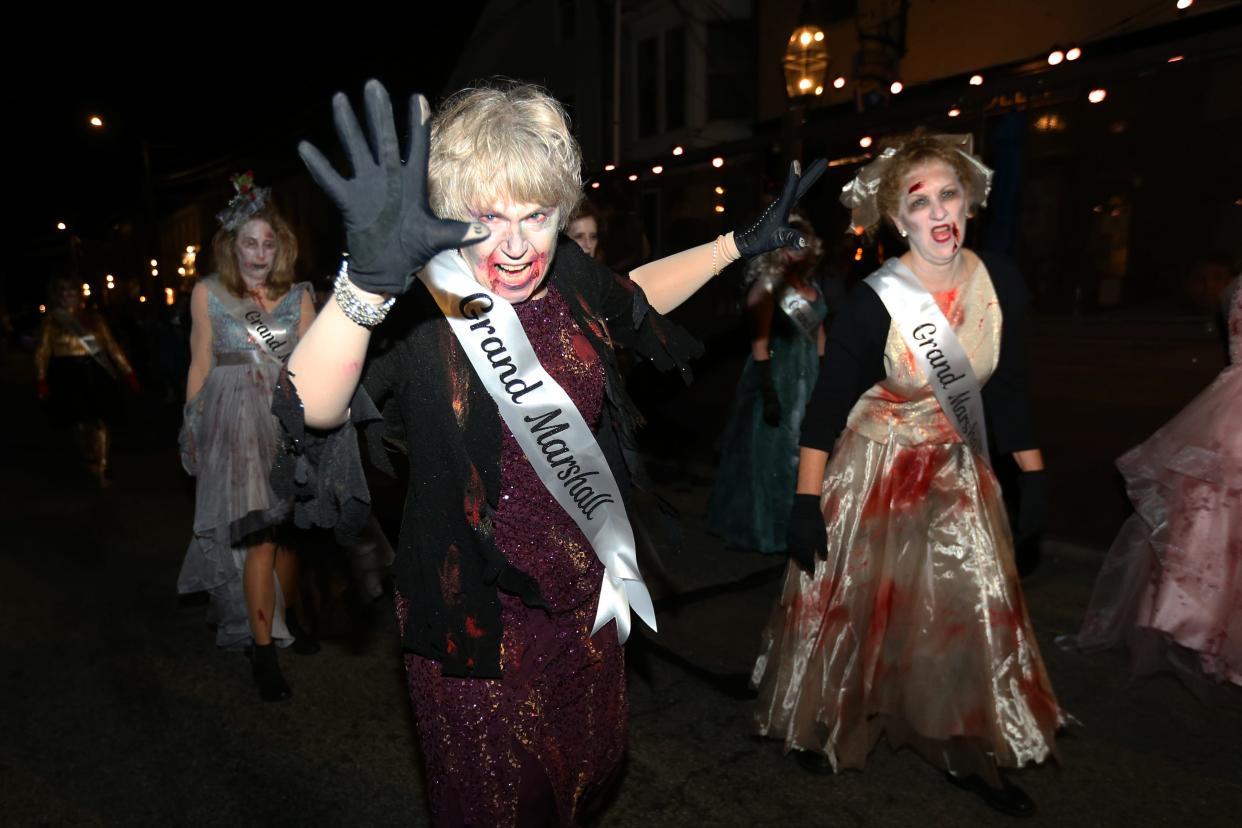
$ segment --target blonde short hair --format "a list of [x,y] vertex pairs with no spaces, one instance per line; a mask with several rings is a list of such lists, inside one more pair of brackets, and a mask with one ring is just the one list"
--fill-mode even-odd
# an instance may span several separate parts
[[472,211],[490,207],[500,197],[558,208],[558,227],[566,227],[571,213],[582,197],[581,154],[563,107],[545,91],[531,84],[512,84],[466,88],[447,99],[432,122],[429,164],[429,195],[432,211],[439,217],[470,221]]

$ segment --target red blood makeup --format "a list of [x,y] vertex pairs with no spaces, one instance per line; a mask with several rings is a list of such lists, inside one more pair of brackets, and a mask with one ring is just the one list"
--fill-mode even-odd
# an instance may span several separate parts
[[558,229],[557,211],[538,204],[499,201],[489,207],[482,208],[473,213],[492,233],[483,243],[463,248],[460,252],[470,266],[476,281],[511,304],[521,303],[536,296],[542,288],[555,253]]
[[278,243],[273,229],[269,223],[262,219],[253,219],[245,223],[237,234],[235,244],[239,269],[244,280],[251,285],[265,281],[273,268],[278,248]]
[[508,299],[510,295],[523,293],[527,288],[538,285],[547,267],[548,253],[531,253],[530,257],[523,261],[515,262],[498,247],[487,258],[486,263],[489,285],[492,291]]
[[959,254],[963,242],[967,203],[962,184],[954,170],[943,161],[935,160],[923,164],[911,171],[900,183],[906,192],[894,220],[906,233],[911,255],[933,264],[946,264]]

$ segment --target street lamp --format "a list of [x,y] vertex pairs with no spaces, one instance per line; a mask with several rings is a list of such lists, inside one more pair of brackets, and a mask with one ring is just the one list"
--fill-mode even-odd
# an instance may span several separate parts
[[802,129],[811,100],[817,96],[822,96],[830,60],[826,36],[822,29],[808,19],[805,4],[799,20],[789,38],[782,62],[789,105],[783,117],[783,136],[782,145],[786,163],[800,158],[802,149]]
[[814,95],[816,89],[822,89],[830,58],[826,43],[826,35],[817,25],[804,23],[798,26],[790,36],[783,60],[787,96],[792,100],[808,95]]

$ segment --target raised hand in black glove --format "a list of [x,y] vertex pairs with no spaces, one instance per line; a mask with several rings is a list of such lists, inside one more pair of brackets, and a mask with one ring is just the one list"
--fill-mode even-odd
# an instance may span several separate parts
[[363,89],[370,142],[364,135],[346,95],[339,93],[332,100],[336,128],[355,177],[345,180],[313,145],[303,140],[297,150],[315,180],[340,209],[345,222],[350,258],[349,280],[360,289],[374,293],[398,295],[408,291],[416,272],[440,251],[475,244],[490,235],[483,225],[435,218],[430,209],[427,192],[429,130],[427,101],[419,94],[411,96],[409,104],[409,138],[404,165],[401,160],[391,104],[384,86],[377,80],[369,80]]
[[734,232],[734,240],[738,251],[743,258],[750,258],[783,247],[805,248],[808,242],[801,233],[789,225],[789,216],[794,206],[827,169],[827,163],[823,158],[816,160],[803,175],[798,161],[792,162],[781,197],[767,208],[755,223],[747,229]]
[[764,422],[769,426],[775,427],[780,425],[782,412],[780,398],[774,385],[771,372],[771,364],[768,360],[753,362],[762,399],[762,412]]
[[1038,536],[1044,529],[1048,515],[1050,498],[1050,483],[1046,470],[1019,472],[1018,481],[1018,517],[1015,532],[1015,543],[1020,545]]
[[822,558],[826,556],[826,527],[823,515],[820,509],[820,499],[818,495],[802,494],[795,494],[787,530],[786,543],[787,554],[807,573],[814,572],[816,556]]

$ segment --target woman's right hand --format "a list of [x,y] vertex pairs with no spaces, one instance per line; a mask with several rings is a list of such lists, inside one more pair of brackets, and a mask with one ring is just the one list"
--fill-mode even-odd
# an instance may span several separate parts
[[411,95],[409,107],[410,121],[406,161],[402,163],[390,100],[384,86],[375,79],[365,85],[364,96],[370,143],[364,135],[346,94],[338,93],[332,101],[337,132],[355,176],[345,180],[316,147],[303,140],[297,149],[313,178],[337,205],[345,222],[350,258],[349,280],[360,289],[378,294],[399,295],[407,292],[418,270],[440,251],[476,244],[490,234],[482,224],[438,219],[430,210],[427,192],[429,137],[428,104],[421,94]]

